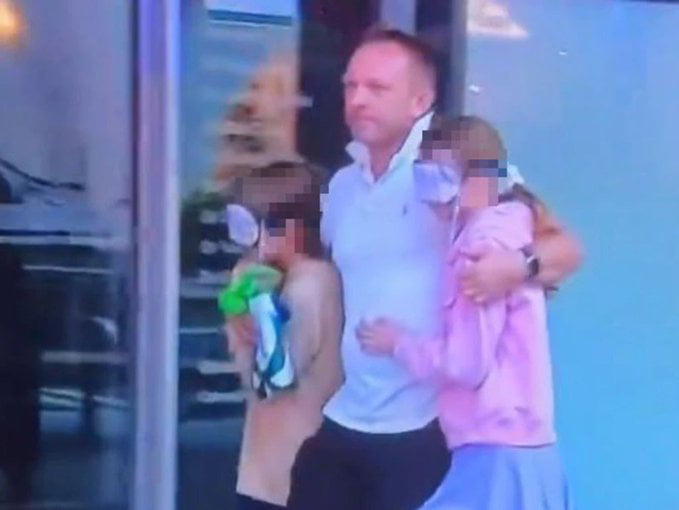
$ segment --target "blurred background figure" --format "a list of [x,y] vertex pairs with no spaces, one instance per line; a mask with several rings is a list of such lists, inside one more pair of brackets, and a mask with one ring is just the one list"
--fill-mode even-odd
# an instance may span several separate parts
[[[39,433],[39,353],[25,281],[26,276],[19,256],[10,244],[0,243],[0,468],[4,476],[7,488],[6,497],[0,496],[0,502],[25,503],[31,499],[32,476],[38,457]],[[6,181],[0,177],[0,204],[10,202],[10,188]]]

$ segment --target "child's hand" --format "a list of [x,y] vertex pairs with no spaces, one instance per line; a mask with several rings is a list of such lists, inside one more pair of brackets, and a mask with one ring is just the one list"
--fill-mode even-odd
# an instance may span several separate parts
[[243,315],[228,317],[226,324],[226,333],[230,348],[232,349],[240,347],[250,347],[255,346],[257,330],[252,318],[248,313]]
[[393,356],[394,350],[397,344],[406,333],[404,329],[396,322],[388,319],[380,318],[371,322],[361,321],[356,329],[356,335],[361,345],[363,351],[374,356]]

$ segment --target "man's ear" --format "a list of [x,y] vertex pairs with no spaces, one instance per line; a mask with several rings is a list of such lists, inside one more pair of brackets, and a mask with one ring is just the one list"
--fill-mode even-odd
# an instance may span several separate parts
[[413,115],[417,118],[421,117],[433,108],[434,103],[435,99],[435,94],[431,87],[421,87],[421,89],[418,93],[413,99]]

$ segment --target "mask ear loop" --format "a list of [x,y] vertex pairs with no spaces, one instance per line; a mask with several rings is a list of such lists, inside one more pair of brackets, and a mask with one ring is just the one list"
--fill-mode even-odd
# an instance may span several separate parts
[[263,234],[265,230],[265,219],[260,219],[259,224],[258,235],[258,239],[254,246],[256,247],[257,258],[259,262],[262,262],[264,258],[263,255],[263,251],[266,246],[265,236]]
[[[462,224],[460,224],[460,213],[461,209],[460,200],[460,192],[454,199],[452,216],[450,222],[450,244],[454,243],[457,239],[462,230]],[[460,191],[461,193],[462,187],[462,183],[460,187]]]

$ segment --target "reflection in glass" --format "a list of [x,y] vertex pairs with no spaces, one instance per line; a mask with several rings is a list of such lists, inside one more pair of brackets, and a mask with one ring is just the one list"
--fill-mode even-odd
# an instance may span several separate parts
[[94,3],[84,0],[0,0],[0,185],[0,409],[0,509],[23,503],[35,508],[126,508],[131,423],[129,355],[130,351],[131,225],[131,76],[131,25],[127,2]]
[[7,46],[15,46],[19,44],[23,37],[25,29],[25,23],[22,14],[17,5],[9,0],[0,0],[0,44]]

